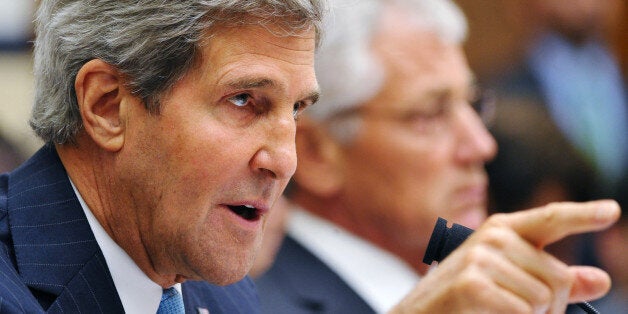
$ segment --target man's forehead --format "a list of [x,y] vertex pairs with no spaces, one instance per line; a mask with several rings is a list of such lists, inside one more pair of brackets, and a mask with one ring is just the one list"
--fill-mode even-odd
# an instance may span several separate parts
[[315,36],[313,30],[293,35],[277,34],[265,27],[257,25],[246,25],[242,26],[225,28],[207,36],[209,36],[204,48],[204,56],[214,63],[214,67],[221,65],[216,58],[220,58],[224,61],[240,61],[247,62],[253,65],[257,63],[268,61],[268,59],[275,59],[295,65],[306,65],[313,66],[314,62],[315,48]]
[[274,70],[289,71],[299,71],[305,77],[314,76],[314,33],[310,31],[302,36],[279,36],[258,25],[245,25],[243,26],[226,28],[213,33],[204,45],[201,52],[203,65],[201,71],[206,75],[218,76],[220,85],[237,86],[254,88],[267,87],[274,87],[283,88],[282,84],[286,84],[281,77],[277,77]]
[[271,34],[278,44],[288,39],[301,39],[309,45],[308,50],[313,50],[318,46],[318,42],[320,39],[320,35],[314,26],[310,24],[299,29],[287,29],[283,24],[275,22],[265,22],[255,23],[250,21],[245,23],[233,23],[229,24],[225,23],[214,25],[205,31],[204,35],[205,41],[211,41],[213,37],[220,36],[223,34],[230,34],[239,33],[245,30],[249,33],[260,33]]

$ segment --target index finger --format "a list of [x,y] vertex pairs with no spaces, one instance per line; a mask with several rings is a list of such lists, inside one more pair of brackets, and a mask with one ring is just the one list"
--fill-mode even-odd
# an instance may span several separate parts
[[540,248],[570,235],[581,233],[603,230],[618,220],[621,211],[619,205],[614,200],[600,200],[582,203],[567,202],[561,203],[552,203],[545,206],[529,210],[502,215],[496,218],[496,222],[505,224],[511,228],[523,238],[529,242]]

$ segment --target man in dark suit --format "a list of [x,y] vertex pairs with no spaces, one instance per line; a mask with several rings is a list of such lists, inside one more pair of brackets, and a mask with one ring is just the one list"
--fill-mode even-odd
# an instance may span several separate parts
[[259,245],[266,216],[296,168],[295,117],[318,98],[313,62],[322,7],[318,1],[71,1],[44,0],[38,9],[35,54],[36,97],[30,126],[47,144],[17,170],[0,176],[0,313],[169,313],[166,308],[193,313],[256,313],[260,304],[251,280],[246,276]]
[[[592,218],[572,219],[579,215],[594,215],[590,208],[605,204],[618,216],[615,203],[555,204],[535,210],[509,215],[493,216],[486,221],[487,201],[487,176],[483,165],[496,154],[496,144],[483,123],[489,119],[488,103],[475,96],[472,75],[461,47],[466,27],[463,15],[452,2],[443,0],[355,1],[338,0],[325,32],[325,40],[317,53],[316,70],[322,97],[299,121],[297,134],[298,164],[290,197],[295,206],[288,221],[288,234],[271,269],[256,281],[264,311],[268,313],[382,313],[386,312],[463,313],[563,312],[569,299],[573,302],[579,286],[600,287],[599,283],[578,283],[578,271],[592,273],[590,268],[567,267],[541,248],[569,233],[581,232],[597,223],[582,228],[576,226]],[[432,271],[421,260],[438,216],[477,229],[473,236]],[[555,233],[564,226],[571,230],[563,234]],[[563,221],[558,227],[549,217]]]

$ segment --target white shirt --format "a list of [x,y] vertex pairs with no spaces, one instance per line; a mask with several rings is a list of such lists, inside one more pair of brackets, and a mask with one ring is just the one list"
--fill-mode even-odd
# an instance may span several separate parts
[[[150,280],[121,247],[109,236],[95,217],[83,199],[71,180],[70,181],[75,193],[80,203],[89,223],[90,227],[103,254],[125,312],[129,314],[140,313],[156,313],[160,303],[163,291],[161,286]],[[181,285],[176,283],[175,288],[181,292]]]
[[339,276],[363,299],[378,313],[387,312],[412,290],[421,277],[408,265],[403,261],[395,256],[333,224],[326,220],[299,209],[295,209],[291,214],[287,224],[288,234],[316,256]]

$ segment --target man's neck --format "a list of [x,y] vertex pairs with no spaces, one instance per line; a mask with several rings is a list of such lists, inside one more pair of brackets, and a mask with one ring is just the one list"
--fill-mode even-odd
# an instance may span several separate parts
[[129,196],[131,192],[126,190],[124,184],[117,182],[117,176],[115,172],[114,158],[112,154],[100,150],[92,143],[86,142],[85,138],[79,138],[78,144],[56,145],[57,152],[71,180],[94,216],[110,238],[118,244],[133,260],[150,279],[163,287],[169,287],[178,282],[174,275],[165,276],[158,273],[154,268],[150,258],[141,240],[140,230],[135,207]]

